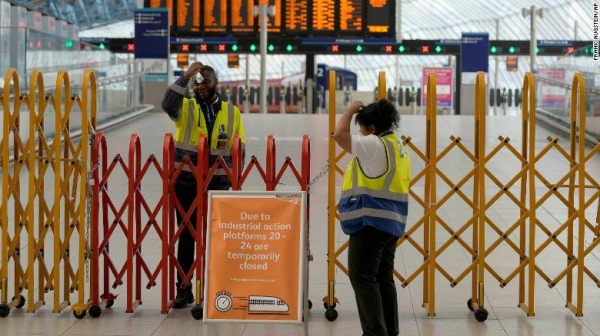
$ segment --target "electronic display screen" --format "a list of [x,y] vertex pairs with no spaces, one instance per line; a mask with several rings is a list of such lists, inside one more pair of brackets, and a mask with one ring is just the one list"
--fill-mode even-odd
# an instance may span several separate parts
[[260,16],[254,16],[254,6],[264,2],[275,7],[274,16],[268,18],[268,33],[283,34],[290,36],[304,37],[314,33],[322,36],[336,33],[346,36],[378,36],[395,37],[395,3],[391,0],[246,0],[145,0],[145,7],[152,8],[171,8],[171,14],[170,19],[172,30],[180,34],[195,33],[189,37],[195,37],[199,34],[206,36],[222,36],[230,34],[242,33],[259,34]]
[[345,32],[355,31],[358,32],[362,31],[363,25],[362,21],[363,11],[362,4],[362,0],[340,0],[340,31]]
[[367,23],[366,28],[369,33],[376,34],[384,34],[388,35],[393,33],[395,29],[391,26],[393,22],[392,22],[390,14],[393,8],[392,9],[390,5],[390,1],[386,0],[369,0],[367,6],[366,17]]
[[227,0],[203,0],[204,5],[203,9],[204,13],[203,27],[205,32],[226,32],[227,24]]
[[286,29],[291,32],[296,31],[308,31],[308,2],[304,0],[286,0],[285,21]]
[[254,17],[253,13],[254,1],[252,0],[231,0],[231,24],[233,32],[254,32]]
[[177,13],[176,18],[177,26],[181,31],[200,32],[200,0],[173,0],[177,2]]
[[335,2],[328,0],[312,0],[313,10],[312,30],[316,31],[335,31]]

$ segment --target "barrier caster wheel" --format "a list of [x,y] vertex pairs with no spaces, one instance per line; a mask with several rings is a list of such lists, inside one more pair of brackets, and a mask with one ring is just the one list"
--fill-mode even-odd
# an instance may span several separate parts
[[472,298],[471,298],[467,301],[467,305],[468,309],[472,312],[474,312],[474,309],[472,303]]
[[191,313],[192,317],[196,320],[201,320],[203,317],[203,309],[201,306],[197,305],[198,306],[193,307],[191,311]]
[[81,319],[85,317],[86,315],[86,311],[84,310],[80,313],[78,313],[78,312],[74,310],[73,312],[73,316],[78,319]]
[[102,311],[101,307],[97,305],[94,305],[90,307],[89,312],[90,316],[94,318],[95,318],[99,317],[102,313]]
[[325,316],[328,321],[334,321],[337,319],[338,315],[337,311],[333,308],[329,308],[331,309],[327,309],[326,313],[325,311]]
[[106,305],[105,304],[105,308],[110,308],[114,305],[115,301],[114,299],[109,299]]
[[483,322],[487,320],[488,315],[488,311],[484,308],[477,308],[474,313],[475,317],[478,322]]
[[323,303],[325,309],[327,310],[331,308],[334,309],[336,308],[336,303],[335,303],[330,307],[328,303],[326,302]]
[[9,315],[10,311],[10,307],[8,305],[4,304],[0,304],[0,318],[5,318]]
[[313,304],[311,300],[309,298],[308,303],[308,309],[311,310],[313,306]]
[[[15,308],[21,308],[25,305],[26,301],[25,297],[22,294],[20,297],[19,304],[15,306],[17,307]],[[12,300],[13,302],[15,299],[15,297],[13,297]]]

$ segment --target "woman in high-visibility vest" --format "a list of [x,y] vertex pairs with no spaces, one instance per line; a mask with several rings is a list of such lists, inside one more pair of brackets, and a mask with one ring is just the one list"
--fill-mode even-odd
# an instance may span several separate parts
[[[348,261],[349,277],[355,293],[363,335],[374,336],[394,336],[399,334],[397,294],[394,279],[394,261],[397,241],[404,233],[408,211],[409,186],[411,177],[410,158],[402,142],[394,132],[399,125],[399,115],[393,104],[384,99],[364,107],[360,101],[352,103],[343,114],[336,126],[334,137],[338,145],[354,156],[345,172],[339,207],[342,230],[349,235]],[[352,118],[356,114],[355,122],[359,125],[360,134],[350,134],[350,125]]]

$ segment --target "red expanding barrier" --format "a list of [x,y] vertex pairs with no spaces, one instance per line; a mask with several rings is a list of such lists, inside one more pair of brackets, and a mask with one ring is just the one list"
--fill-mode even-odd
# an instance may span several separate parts
[[[221,157],[210,167],[208,163],[208,143],[204,136],[199,137],[198,162],[194,163],[187,157],[176,167],[174,161],[174,140],[172,134],[165,134],[162,163],[152,154],[143,162],[140,139],[136,133],[131,135],[127,163],[119,153],[109,163],[106,137],[99,132],[95,137],[92,150],[93,166],[92,178],[91,273],[91,298],[88,304],[91,317],[99,317],[103,307],[110,308],[119,296],[110,291],[125,284],[126,312],[131,313],[142,303],[142,286],[149,290],[157,285],[160,276],[161,290],[161,313],[165,314],[173,307],[175,296],[175,278],[178,273],[183,280],[183,286],[189,286],[194,272],[196,276],[195,292],[196,305],[192,310],[193,318],[201,318],[202,314],[204,265],[208,184],[219,168],[230,178],[233,190],[241,190],[252,172],[256,172],[262,182],[252,181],[253,185],[264,183],[266,191],[276,190],[286,174],[293,176],[295,190],[309,191],[310,169],[310,142],[308,136],[303,136],[300,171],[288,156],[279,168],[276,163],[276,146],[274,136],[268,136],[266,158],[264,167],[254,154],[244,168],[241,140],[236,136],[233,141],[231,167]],[[191,172],[197,179],[197,196],[186,214],[173,189],[175,182],[183,169]],[[176,257],[175,246],[185,227],[196,237],[196,257],[189,272],[185,274]],[[157,236],[161,244],[161,254],[156,260],[142,254],[142,248],[152,244],[153,235]],[[118,185],[113,189],[108,188],[111,181],[119,179],[118,174],[125,174],[127,183],[126,188]],[[184,220],[182,226],[176,226],[175,211],[181,213]],[[190,220],[193,210],[198,209],[195,226]],[[156,186],[160,182],[159,199],[151,201],[157,195]],[[111,253],[112,245],[117,252]],[[309,226],[307,209],[307,231]]]
[[[142,243],[150,230],[154,229],[159,237],[163,237],[164,227],[159,226],[158,215],[163,207],[163,196],[152,209],[143,195],[141,184],[148,175],[149,168],[154,167],[160,176],[163,177],[163,169],[153,154],[142,165],[141,144],[138,134],[132,134],[129,149],[128,161],[126,163],[120,154],[116,155],[109,164],[105,135],[100,133],[96,135],[92,151],[94,167],[93,165],[91,245],[92,251],[90,316],[98,317],[101,313],[100,306],[111,307],[117,296],[110,292],[110,288],[116,288],[126,282],[127,312],[132,312],[141,302],[141,279],[142,273],[146,275],[148,281],[146,287],[149,288],[156,285],[156,280],[163,265],[161,261],[152,271],[142,256]],[[127,182],[125,198],[119,205],[110,193],[117,192],[109,189],[109,182],[118,169],[125,173]],[[111,242],[116,241],[119,230],[126,240],[125,251],[125,262],[121,265],[116,264],[110,253]],[[146,223],[142,229],[142,212],[148,217]]]

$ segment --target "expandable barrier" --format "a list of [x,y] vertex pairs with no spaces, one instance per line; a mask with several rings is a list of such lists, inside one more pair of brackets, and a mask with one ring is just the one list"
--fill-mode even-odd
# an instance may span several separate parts
[[[59,312],[71,304],[71,293],[78,291],[77,299],[72,308],[75,314],[85,313],[85,266],[89,256],[87,245],[86,212],[88,152],[87,140],[89,132],[96,128],[96,78],[92,69],[85,70],[81,94],[71,94],[68,74],[63,69],[58,73],[54,93],[46,93],[43,78],[38,70],[33,71],[29,93],[21,93],[18,73],[10,68],[6,73],[3,91],[0,95],[3,111],[2,160],[2,222],[0,226],[2,238],[0,266],[0,317],[7,317],[12,308],[21,308],[27,303],[27,312],[34,312],[45,304],[45,294],[53,290],[53,312]],[[81,113],[81,140],[76,142],[70,132],[70,117],[76,105]],[[52,135],[45,127],[47,107],[53,107],[55,128]],[[29,122],[28,132],[23,132],[20,113],[23,107],[27,110]],[[52,197],[46,193],[45,183],[54,181]],[[14,278],[9,280],[8,271],[12,264]],[[23,248],[22,236],[27,235],[27,248]],[[10,287],[13,298],[8,301]],[[76,246],[71,246],[72,239],[77,241]],[[24,198],[22,192],[26,188],[27,194]],[[24,173],[28,173],[28,178],[23,180]],[[27,289],[27,301],[23,291]],[[37,289],[37,302],[34,294]]]
[[[126,283],[126,312],[131,313],[142,303],[142,276],[146,277],[145,288],[150,289],[161,282],[161,311],[164,315],[173,307],[175,296],[175,277],[178,273],[182,279],[182,286],[189,286],[193,275],[196,274],[195,291],[196,306],[190,311],[196,320],[202,317],[204,274],[205,242],[207,223],[206,219],[209,181],[221,169],[231,180],[233,190],[240,190],[252,172],[256,173],[265,185],[266,190],[275,190],[285,176],[290,172],[293,181],[298,183],[297,188],[308,192],[310,169],[310,144],[308,136],[303,137],[301,171],[297,169],[289,156],[281,166],[277,167],[275,138],[269,136],[267,142],[266,164],[263,168],[256,156],[252,156],[248,165],[243,168],[242,144],[237,135],[233,140],[231,168],[220,156],[212,166],[208,165],[208,144],[204,135],[199,138],[198,162],[194,163],[187,157],[176,167],[174,161],[174,140],[171,134],[165,135],[163,146],[163,160],[161,165],[153,154],[143,163],[141,157],[141,143],[136,133],[131,136],[127,163],[118,154],[108,165],[106,140],[103,134],[97,134],[93,150],[94,165],[99,168],[92,173],[94,180],[92,202],[93,215],[92,232],[92,273],[90,315],[96,317],[101,315],[102,307],[112,307],[117,297],[110,290]],[[172,188],[183,170],[191,172],[197,179],[197,196],[186,213]],[[175,246],[185,227],[196,239],[196,257],[189,271],[185,273],[177,260]],[[154,230],[161,243],[161,255],[153,268],[142,256],[142,246],[150,230]],[[153,204],[146,199],[153,191],[145,194],[142,186],[144,180],[161,181],[160,198]],[[124,195],[108,189],[110,179],[120,169],[127,177],[127,188],[122,188]],[[111,241],[126,240],[125,261],[118,265],[110,251]],[[175,226],[175,210],[183,216],[183,225]],[[151,168],[155,169],[160,178],[153,178],[149,173]],[[193,210],[197,209],[196,223],[191,222]],[[116,196],[123,196],[121,203],[115,204]]]
[[[68,73],[60,70],[54,93],[45,92],[41,73],[33,71],[29,93],[20,93],[19,75],[12,68],[6,72],[4,89],[0,96],[3,112],[3,126],[1,142],[2,182],[0,237],[0,317],[7,317],[12,309],[26,306],[31,314],[45,305],[47,292],[53,291],[52,310],[57,313],[70,305],[76,318],[101,315],[102,307],[111,307],[118,297],[110,290],[126,284],[126,312],[133,312],[142,301],[142,288],[151,289],[161,282],[161,313],[167,313],[174,303],[176,271],[190,284],[193,272],[203,275],[204,265],[208,181],[220,170],[232,179],[232,189],[240,190],[253,173],[264,183],[266,190],[275,190],[289,174],[296,188],[306,191],[310,188],[310,144],[307,136],[303,137],[301,170],[297,169],[289,157],[277,167],[274,137],[268,137],[266,161],[264,167],[253,155],[247,166],[243,167],[240,140],[234,138],[232,167],[227,166],[222,158],[209,168],[207,139],[199,138],[200,163],[187,160],[175,168],[173,136],[165,135],[162,164],[153,154],[143,161],[140,138],[135,134],[131,136],[127,162],[119,154],[110,162],[105,136],[99,133],[92,138],[90,159],[87,140],[96,128],[96,79],[93,70],[85,70],[81,95],[70,93]],[[515,280],[519,283],[517,303],[530,317],[535,315],[536,280],[542,279],[552,288],[565,279],[567,307],[577,316],[583,315],[584,279],[589,278],[600,287],[600,280],[586,265],[585,260],[600,242],[600,209],[594,223],[585,216],[600,199],[600,185],[585,166],[600,150],[600,141],[591,149],[585,147],[585,82],[580,74],[574,75],[571,100],[571,133],[568,149],[561,146],[558,138],[547,138],[548,143],[540,149],[535,147],[536,107],[534,77],[529,73],[524,78],[520,151],[508,136],[498,136],[498,145],[486,150],[485,85],[483,74],[478,74],[476,84],[473,149],[469,149],[458,136],[451,136],[448,145],[438,151],[435,76],[431,73],[428,84],[425,148],[420,150],[408,135],[401,137],[413,157],[423,162],[424,169],[414,173],[411,183],[411,201],[424,209],[421,217],[409,225],[397,245],[413,249],[424,261],[406,274],[394,272],[404,288],[421,275],[423,279],[423,304],[429,316],[435,316],[436,291],[435,278],[440,274],[453,288],[471,274],[471,294],[467,304],[480,322],[488,318],[484,304],[485,276],[489,273],[503,288]],[[338,165],[346,152],[336,153],[335,141],[329,139],[328,292],[324,300],[329,321],[337,318],[335,290],[335,268],[348,272],[340,258],[349,243],[336,246],[336,175],[344,172]],[[182,213],[197,240],[196,260],[188,274],[184,274],[173,250],[184,226],[175,227],[174,211]],[[193,206],[199,209],[195,227],[190,221],[191,211],[184,213],[173,191],[173,184],[184,167],[198,178],[198,195]],[[463,200],[472,215],[455,229],[439,215],[440,208],[454,198]],[[490,213],[502,200],[507,199],[518,208],[519,216],[504,230]],[[467,172],[444,173],[439,162],[459,151],[473,167]],[[449,249],[459,247],[473,258],[464,269],[450,271],[444,259]],[[501,155],[508,156],[519,162],[520,170],[511,176],[493,174],[493,160]],[[551,154],[558,157],[569,167],[567,173],[545,176],[541,167]],[[551,274],[544,264],[543,254],[552,248],[565,254],[559,273]],[[564,206],[565,217],[557,216],[558,226],[552,227],[538,209],[548,204]],[[158,236],[161,248],[159,260],[151,260],[142,253],[151,235]],[[196,278],[196,305],[191,312],[196,319],[202,316],[203,276]],[[77,142],[70,133],[73,108],[81,110],[81,139]],[[503,263],[504,269],[494,268],[492,259],[502,254],[503,262],[511,258],[499,250],[501,246],[514,251],[515,264]],[[127,188],[110,189],[109,185],[117,172],[126,174]],[[335,94],[330,92],[330,135],[335,128]],[[50,107],[54,110],[54,130],[47,130],[45,114]],[[385,74],[380,72],[378,98],[385,98]],[[24,107],[28,114],[28,133],[23,132],[20,112]],[[88,280],[90,284],[90,297],[87,302],[85,292]],[[440,232],[448,235],[448,239],[438,242]],[[416,238],[418,229],[424,233],[422,241]],[[125,260],[117,261],[116,254],[121,254]],[[114,244],[119,239],[125,246]],[[70,299],[77,290],[76,300]]]
[[[537,274],[552,288],[566,277],[566,306],[578,316],[582,316],[584,273],[600,287],[600,280],[585,265],[585,259],[600,241],[600,205],[594,226],[584,215],[600,198],[600,184],[585,170],[586,164],[600,149],[600,141],[586,153],[585,140],[585,93],[583,77],[579,74],[575,75],[572,88],[570,150],[560,147],[558,138],[548,138],[548,144],[538,151],[535,146],[536,108],[534,77],[529,73],[524,77],[522,113],[522,147],[520,152],[512,145],[509,136],[498,136],[499,143],[488,152],[486,146],[485,94],[486,90],[484,73],[478,73],[476,83],[473,151],[466,147],[459,136],[451,136],[449,144],[438,153],[436,113],[436,77],[431,73],[428,80],[425,149],[419,149],[408,135],[402,136],[403,143],[410,148],[412,156],[421,160],[425,168],[413,174],[410,193],[412,202],[423,208],[423,215],[414,222],[408,223],[405,235],[399,239],[398,246],[411,246],[423,259],[423,263],[407,276],[395,271],[395,276],[405,288],[419,276],[423,276],[423,305],[429,316],[435,316],[436,292],[435,280],[438,273],[448,280],[452,288],[471,274],[471,295],[466,304],[480,323],[487,319],[488,313],[484,306],[485,274],[489,273],[504,287],[518,276],[518,304],[530,317],[535,315],[535,283]],[[329,186],[328,209],[328,293],[323,299],[328,320],[332,321],[339,317],[335,306],[340,302],[335,295],[336,267],[347,275],[349,270],[339,258],[348,247],[348,241],[337,246],[336,227],[339,216],[336,200],[336,176],[344,172],[337,164],[345,157],[346,151],[337,153],[333,133],[335,126],[335,95],[330,95]],[[472,216],[455,230],[438,214],[438,210],[453,197],[462,200],[472,212]],[[542,262],[535,259],[553,243],[566,254],[566,267],[553,278],[543,271]],[[538,209],[547,203],[552,195],[566,207],[568,215],[557,229],[551,230],[538,215]],[[507,197],[519,210],[519,218],[504,231],[488,212],[502,197]],[[461,248],[472,257],[472,261],[454,278],[440,259],[448,249],[455,246]],[[553,149],[568,163],[570,170],[562,176],[545,177],[536,165]],[[492,174],[490,161],[501,152],[518,160],[521,167],[518,173],[504,180]],[[460,151],[474,167],[465,174],[454,172],[452,179],[440,169],[439,163],[453,151]],[[503,242],[516,253],[514,268],[505,276],[488,261]],[[385,99],[385,73],[379,72],[378,99]],[[574,274],[577,270],[577,302],[573,304]],[[439,231],[449,234],[447,240],[438,243]],[[413,188],[418,183],[424,184],[423,191],[420,195]],[[414,238],[418,229],[423,231],[422,243]],[[463,236],[469,229],[472,233],[471,242]],[[509,258],[504,256],[503,267],[510,267]],[[541,187],[547,189],[540,198],[536,193]],[[586,247],[585,242],[591,232],[593,241]],[[566,244],[558,238],[567,231]],[[499,189],[491,196],[485,195],[494,187]],[[547,238],[540,243],[539,229]],[[586,193],[586,188],[595,190],[592,194]],[[335,78],[335,73],[330,73],[330,78]],[[568,191],[567,197],[560,189]],[[575,220],[578,226],[575,235]]]
[[[300,171],[288,156],[282,166],[277,166],[275,138],[268,136],[266,164],[262,165],[254,155],[244,169],[241,140],[236,137],[233,141],[233,164],[229,168],[221,156],[212,167],[208,167],[208,146],[205,138],[200,138],[199,162],[193,163],[187,158],[176,168],[174,162],[174,140],[171,134],[165,135],[162,163],[153,155],[142,161],[141,142],[137,134],[132,134],[126,160],[120,154],[109,160],[106,138],[102,133],[95,133],[96,123],[97,90],[95,74],[92,70],[85,70],[81,94],[71,94],[68,73],[60,70],[54,93],[45,93],[42,74],[37,70],[33,73],[29,93],[20,93],[19,75],[11,68],[7,73],[3,91],[0,95],[3,110],[2,157],[2,175],[0,287],[0,317],[7,317],[13,308],[21,308],[28,302],[27,311],[32,313],[44,306],[46,293],[54,291],[53,312],[60,312],[70,304],[75,317],[82,318],[89,312],[92,317],[100,317],[103,307],[112,307],[118,296],[110,291],[126,283],[126,312],[131,313],[142,303],[143,284],[148,290],[161,282],[161,313],[167,313],[174,303],[176,271],[183,277],[184,285],[189,285],[193,273],[201,274],[196,281],[196,307],[191,313],[196,319],[202,316],[203,273],[204,264],[208,183],[218,170],[222,170],[232,180],[232,190],[240,190],[251,174],[255,173],[269,191],[275,190],[284,180],[301,191],[308,191],[310,170],[310,144],[308,136],[303,136]],[[173,191],[173,185],[184,168],[192,172],[198,180],[198,196],[186,214]],[[197,239],[196,260],[188,273],[184,275],[174,252],[179,236],[186,225]],[[142,246],[147,246],[150,235],[157,236],[161,246],[160,256],[156,262],[143,255]],[[82,112],[80,141],[76,142],[70,131],[72,111],[75,106]],[[55,111],[54,133],[45,130],[45,113],[49,105]],[[20,113],[23,106],[29,111],[28,139],[21,131]],[[175,227],[175,210],[183,214],[184,225]],[[116,183],[116,173],[125,175],[126,189]],[[197,223],[193,226],[189,219],[194,208],[198,209]],[[90,296],[86,302],[85,290],[89,281]],[[22,238],[27,235],[27,247],[24,252]],[[79,294],[72,305],[71,292]],[[46,190],[48,181],[53,181],[53,189]],[[151,188],[160,180],[159,192]],[[15,267],[10,279],[9,267]],[[27,197],[20,192],[27,187]],[[8,301],[10,287],[13,298]],[[77,241],[76,246],[70,246],[73,240]],[[116,187],[109,188],[112,180]],[[27,301],[23,292],[27,289]],[[22,179],[27,172],[28,180]]]
[[[131,134],[127,163],[118,153],[108,165],[108,150],[105,136],[101,133],[97,133],[95,139],[92,152],[94,168],[91,204],[92,211],[91,240],[92,252],[90,316],[95,317],[101,316],[101,306],[111,308],[118,295],[111,293],[110,288],[116,288],[126,282],[126,312],[131,313],[141,304],[142,294],[142,273],[148,278],[146,288],[154,287],[160,271],[164,266],[162,262],[152,268],[142,255],[142,242],[153,228],[161,238],[166,224],[159,225],[159,213],[164,205],[162,195],[158,200],[157,204],[152,207],[142,193],[142,180],[150,178],[149,171],[153,166],[158,174],[158,180],[162,180],[163,171],[156,157],[152,155],[142,163],[141,142],[137,134]],[[127,180],[123,202],[119,204],[111,194],[118,194],[109,188],[110,180],[118,170],[122,170]],[[117,253],[126,257],[121,265],[111,256],[110,242],[117,238],[126,243],[124,253]],[[147,219],[142,228],[142,211]],[[121,237],[117,237],[117,232],[123,233]],[[102,294],[99,290],[102,282]]]

